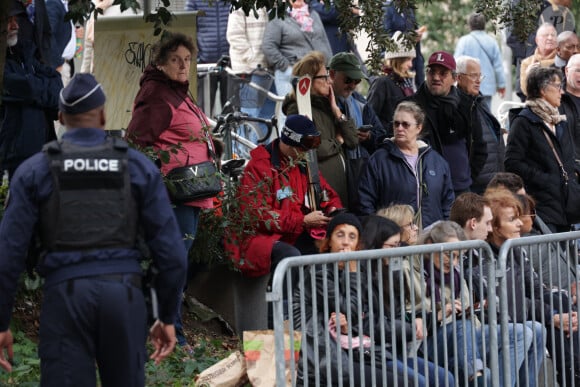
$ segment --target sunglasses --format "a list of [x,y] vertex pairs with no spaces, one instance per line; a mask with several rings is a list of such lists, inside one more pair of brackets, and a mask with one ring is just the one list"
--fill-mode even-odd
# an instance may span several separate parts
[[284,126],[282,134],[288,137],[295,143],[300,143],[299,147],[305,150],[315,149],[319,146],[321,142],[321,138],[320,134],[316,135],[303,135],[298,133],[286,126]]
[[305,136],[303,135],[300,140],[300,145],[303,149],[308,150],[315,149],[319,147],[321,143],[321,136],[307,135]]
[[344,83],[348,85],[353,84],[357,85],[363,80],[359,79],[353,79],[347,76],[346,75],[344,82]]
[[412,125],[417,125],[417,123],[408,122],[404,121],[394,121],[393,124],[393,128],[395,128],[395,129],[400,126],[401,126],[405,129],[409,129]]

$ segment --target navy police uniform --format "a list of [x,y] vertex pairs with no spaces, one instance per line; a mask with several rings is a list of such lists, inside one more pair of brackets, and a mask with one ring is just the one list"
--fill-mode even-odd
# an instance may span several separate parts
[[148,332],[145,301],[140,283],[142,253],[134,246],[138,225],[158,269],[157,288],[159,303],[159,319],[166,324],[173,323],[181,290],[184,285],[186,269],[186,251],[159,170],[146,156],[126,146],[120,139],[112,139],[100,128],[78,128],[66,131],[60,143],[50,143],[44,151],[29,158],[17,169],[11,182],[5,213],[0,226],[0,332],[8,329],[19,277],[24,270],[27,250],[34,231],[38,230],[46,253],[36,269],[45,279],[40,326],[39,356],[41,360],[41,386],[96,386],[95,360],[98,365],[102,386],[144,386],[144,365],[147,358],[145,343]]

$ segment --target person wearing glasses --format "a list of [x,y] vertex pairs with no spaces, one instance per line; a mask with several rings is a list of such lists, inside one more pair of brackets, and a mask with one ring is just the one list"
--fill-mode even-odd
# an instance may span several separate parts
[[506,83],[502,61],[502,54],[495,38],[491,36],[485,31],[486,19],[482,13],[475,12],[469,15],[468,22],[470,33],[461,37],[458,41],[455,48],[454,57],[457,58],[464,55],[476,58],[478,59],[481,67],[481,75],[482,73],[487,81],[481,85],[481,97],[488,110],[491,110],[491,100],[493,95],[497,92],[500,97],[504,99]]
[[358,203],[358,182],[361,170],[369,156],[376,148],[377,140],[385,136],[386,132],[375,112],[362,95],[356,91],[356,87],[365,77],[360,63],[357,57],[351,53],[343,52],[335,55],[330,59],[329,73],[337,105],[346,116],[353,119],[357,128],[358,144],[354,149],[345,148],[345,154],[347,161],[348,208],[355,209]]
[[380,209],[393,204],[410,204],[417,213],[417,224],[420,228],[441,220],[448,218],[450,208],[455,196],[451,182],[451,174],[447,162],[427,144],[419,139],[425,119],[425,113],[415,102],[405,101],[399,104],[395,111],[393,123],[394,137],[384,141],[379,148],[370,158],[359,182],[360,212],[365,215],[376,213]]
[[[468,112],[471,126],[479,128],[472,133],[481,134],[481,142],[485,143],[485,149],[473,149],[473,152],[485,156],[485,161],[482,165],[472,161],[471,170],[472,184],[470,190],[482,195],[490,181],[496,173],[504,170],[503,165],[505,149],[505,143],[501,131],[501,125],[490,110],[481,91],[485,77],[482,72],[480,60],[469,56],[455,57],[457,65],[457,87],[460,98],[459,109]],[[471,161],[478,160],[480,157],[473,157]]]
[[342,207],[341,201],[333,188],[320,175],[320,185],[323,193],[321,201],[321,210],[310,210],[308,198],[310,194],[308,175],[303,162],[307,150],[319,148],[321,141],[321,134],[310,119],[301,115],[288,115],[280,137],[267,145],[261,145],[251,151],[251,158],[246,166],[240,182],[237,194],[240,202],[241,213],[248,213],[250,220],[243,235],[231,235],[225,242],[226,251],[244,275],[255,277],[269,274],[283,258],[300,255],[306,249],[313,250],[314,244],[310,231],[314,229],[325,229],[333,212]]
[[[375,293],[382,290],[384,306],[384,313],[389,316],[384,320],[394,322],[400,331],[396,335],[398,342],[392,347],[390,355],[392,359],[387,360],[387,365],[391,368],[394,363],[401,374],[406,370],[411,376],[417,374],[418,386],[455,386],[454,375],[443,368],[432,363],[422,352],[420,348],[425,332],[422,318],[415,318],[414,322],[406,315],[399,290],[404,288],[401,277],[399,277],[396,268],[389,274],[389,258],[383,258],[381,271],[377,270],[373,273],[375,280],[382,282],[382,286],[376,286]],[[403,229],[391,219],[375,214],[365,217],[362,223],[363,232],[361,237],[364,248],[370,250],[395,248],[401,246]],[[408,355],[405,359],[403,351],[404,346]],[[391,314],[392,309],[395,313],[394,318]]]
[[[481,386],[491,386],[491,372],[484,360],[482,342],[483,328],[477,314],[471,313],[475,306],[472,304],[471,290],[461,270],[460,259],[461,253],[457,250],[442,250],[444,251],[408,258],[403,265],[403,274],[408,284],[409,294],[406,298],[406,309],[409,314],[414,314],[414,320],[422,319],[426,338],[422,348],[432,361],[445,364],[446,360],[458,380],[458,385]],[[459,242],[466,239],[463,229],[457,223],[450,221],[440,221],[419,237],[418,245]]]
[[[546,244],[540,244],[535,248],[528,251],[529,258],[535,270],[538,274],[544,284],[550,288],[555,288],[566,289],[576,282],[577,274],[576,267],[572,259],[574,257],[556,242]],[[548,235],[553,233],[536,211],[536,201],[526,193],[523,180],[519,176],[509,172],[497,173],[488,186],[488,190],[503,188],[508,190],[518,197],[521,202],[527,202],[530,208],[527,212],[524,205],[524,214],[520,217],[525,229],[525,224],[531,220],[532,224],[531,230],[527,231],[523,231],[522,236]],[[453,206],[452,213],[451,217],[453,217]]]
[[[517,386],[518,376],[521,382],[529,381],[528,387],[535,386],[538,371],[543,361],[543,344],[534,345],[534,334],[539,343],[543,341],[543,329],[540,323],[529,321],[524,324],[520,323],[512,323],[508,324],[510,369],[511,386]],[[486,240],[489,234],[493,232],[492,223],[494,219],[490,203],[485,197],[472,192],[467,192],[456,198],[451,209],[450,219],[462,227],[467,240]],[[481,253],[477,248],[465,253],[463,257],[463,263],[464,277],[468,283],[471,283],[473,268],[484,263],[485,254]],[[482,296],[477,290],[486,286],[487,282],[480,286],[478,281],[473,281],[472,287],[479,298],[479,305],[486,305],[485,297],[488,293]],[[498,325],[497,335],[498,340],[499,360],[503,357],[502,350],[503,346],[501,340],[501,330]],[[487,325],[484,328],[484,341],[489,344],[491,331]],[[504,386],[504,369],[500,365],[499,370],[500,385]],[[482,313],[477,316],[484,321],[489,321],[489,314]],[[524,361],[527,356],[528,366],[524,366]],[[480,279],[480,274],[473,278]]]
[[[340,108],[332,86],[332,81],[326,66],[326,58],[324,54],[317,51],[312,51],[295,64],[292,73],[294,77],[299,78],[308,74],[312,79],[310,90],[310,95],[312,114],[311,118],[321,136],[321,141],[317,151],[318,166],[321,173],[331,186],[338,194],[342,202],[346,207],[349,203],[349,193],[347,181],[346,162],[346,150],[356,148],[360,142],[355,119],[346,115]],[[298,114],[298,105],[296,99],[296,91],[292,90],[283,103],[282,110],[285,114]],[[352,76],[358,79],[362,79],[362,73],[355,75],[351,72]]]
[[[538,352],[536,360],[528,358],[528,366],[539,370],[544,344],[553,360],[557,376],[557,381],[560,386],[580,386],[580,345],[578,329],[578,315],[572,299],[566,293],[545,286],[541,280],[541,274],[535,271],[529,259],[528,250],[535,250],[535,246],[513,247],[513,252],[507,254],[506,261],[502,266],[508,268],[505,274],[507,293],[506,302],[510,320],[516,323],[522,323],[533,329],[536,338],[534,342]],[[522,223],[521,218],[522,210],[521,203],[512,192],[501,188],[486,191],[485,196],[491,208],[493,217],[492,230],[488,235],[487,240],[495,256],[486,258],[472,272],[474,283],[493,284],[493,279],[488,278],[490,266],[496,265],[500,250],[505,241],[522,237]],[[490,289],[482,289],[487,294],[500,294],[492,285]],[[542,324],[543,332],[538,329],[538,323]],[[474,294],[475,298],[482,298],[482,295]],[[530,375],[530,381],[535,380]]]
[[468,111],[463,110],[459,107],[460,97],[454,84],[457,80],[456,63],[452,55],[444,51],[438,51],[429,56],[426,80],[414,95],[405,99],[418,103],[425,112],[426,118],[424,125],[424,140],[448,162],[450,168],[453,188],[456,196],[470,189],[472,182],[471,169],[479,170],[485,162],[485,152],[486,146],[481,138],[481,134],[472,132],[478,128],[471,125]]
[[527,79],[528,100],[524,109],[511,122],[504,163],[506,171],[517,174],[523,179],[527,193],[537,201],[536,211],[553,232],[570,231],[570,223],[565,210],[565,180],[562,169],[570,176],[575,176],[574,167],[574,146],[571,141],[565,115],[561,115],[558,110],[562,95],[562,72],[554,67],[536,67],[529,72]]
[[[297,373],[297,386],[315,385],[318,377],[322,383],[332,381],[332,385],[341,385],[366,386],[378,385],[383,386],[414,386],[414,372],[408,370],[406,374],[402,368],[394,364],[391,338],[395,335],[400,338],[402,326],[385,315],[380,313],[380,306],[375,288],[375,281],[368,281],[368,265],[363,261],[349,260],[338,262],[334,265],[315,265],[312,271],[306,270],[301,286],[297,286],[293,294],[293,315],[294,327],[302,332],[303,338]],[[332,218],[327,227],[326,234],[320,247],[320,253],[348,253],[363,249],[362,238],[363,230],[359,219],[351,213],[341,213]],[[351,363],[353,368],[351,373],[348,368]],[[384,370],[386,379],[382,379]],[[420,387],[426,386],[420,383]],[[383,329],[385,334],[381,335]]]
[[417,242],[419,231],[419,229],[416,223],[415,212],[412,206],[407,204],[395,204],[385,208],[379,209],[376,214],[394,221],[401,229],[401,233],[400,242],[401,246],[406,246],[413,245]]

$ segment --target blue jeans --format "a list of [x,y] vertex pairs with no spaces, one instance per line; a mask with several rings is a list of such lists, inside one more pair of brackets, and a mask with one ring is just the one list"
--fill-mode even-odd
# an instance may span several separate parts
[[[546,347],[546,337],[547,335],[546,330],[540,322],[534,321],[526,321],[525,323],[526,327],[534,333],[535,341],[532,340],[528,353],[528,371],[525,370],[525,365],[521,368],[519,373],[520,379],[524,381],[528,380],[528,387],[535,387],[537,383],[538,374],[545,357],[544,358]],[[528,379],[521,379],[526,378]]]
[[[420,357],[415,358],[408,358],[405,362],[401,360],[397,360],[396,363],[397,373],[403,376],[406,368],[407,374],[412,379],[416,373],[417,376],[417,387],[434,387],[438,386],[445,387],[454,387],[455,385],[454,377],[452,373],[447,371],[442,367],[438,366],[431,362]],[[390,369],[393,365],[394,361],[387,361],[387,365]],[[445,383],[445,379],[447,376],[447,383]],[[415,360],[416,362],[416,369],[415,366]]]
[[[180,204],[175,204],[174,213],[180,230],[183,236],[185,247],[188,252],[193,243],[197,229],[199,219],[200,207],[195,207],[187,206]],[[180,301],[178,305],[178,311],[177,309],[176,319],[174,323],[178,345],[183,346],[187,345],[187,342],[183,332],[183,328],[181,318],[181,312],[182,302]]]
[[[528,387],[535,387],[537,375],[544,358],[544,330],[541,324],[536,322],[528,321],[526,324],[516,323],[509,323],[509,349],[511,386],[516,386],[519,377],[520,383],[529,382]],[[502,362],[504,348],[502,348],[501,329],[498,325],[497,330],[499,357],[499,371],[500,387],[504,387],[504,370]],[[489,344],[491,332],[489,326],[485,325],[484,330],[485,342]],[[526,369],[524,361],[527,355],[528,361],[528,366]],[[534,333],[536,338],[534,346]],[[486,349],[491,350],[488,345]],[[490,354],[488,351],[487,355],[489,358]]]
[[[464,377],[471,378],[479,372],[484,373],[487,380],[487,385],[491,385],[490,372],[484,368],[479,344],[481,340],[482,331],[475,328],[470,320],[457,320],[455,324],[451,323],[441,326],[437,328],[436,337],[428,336],[427,341],[427,352],[431,360],[439,364],[443,364],[443,360],[446,358],[450,369],[454,368],[456,361],[458,366],[458,370],[463,379]],[[457,349],[457,355],[455,352],[455,345]]]

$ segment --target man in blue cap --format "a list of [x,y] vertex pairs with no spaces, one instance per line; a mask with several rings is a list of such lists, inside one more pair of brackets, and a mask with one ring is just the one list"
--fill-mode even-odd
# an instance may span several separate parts
[[314,248],[314,239],[324,237],[324,234],[318,235],[318,231],[325,230],[331,213],[342,206],[337,194],[320,174],[320,196],[313,201],[320,202],[320,208],[311,208],[309,197],[313,194],[304,161],[306,152],[320,146],[320,134],[310,119],[301,115],[288,115],[281,137],[265,146],[260,146],[251,152],[251,158],[244,171],[240,184],[238,193],[242,208],[252,219],[256,219],[251,230],[247,230],[243,236],[232,235],[226,243],[226,248],[231,258],[238,266],[244,275],[255,277],[269,274],[281,259],[306,253],[318,252]]
[[107,136],[105,130],[105,93],[91,74],[77,74],[59,96],[59,120],[68,129],[61,140],[49,143],[38,153],[22,163],[12,178],[5,213],[0,224],[0,366],[10,372],[12,356],[12,336],[9,325],[19,277],[25,267],[28,246],[36,231],[42,251],[36,270],[44,279],[44,294],[40,321],[39,344],[42,386],[96,386],[96,365],[103,386],[144,386],[144,364],[146,360],[147,312],[141,285],[141,253],[137,246],[138,238],[142,238],[150,250],[153,263],[158,270],[156,285],[159,302],[158,317],[150,331],[155,351],[150,358],[158,362],[170,354],[176,343],[173,323],[186,272],[186,251],[159,170],[146,156],[128,147],[121,139]]
[[2,102],[0,108],[0,171],[7,171],[10,177],[21,162],[39,151],[46,142],[56,138],[52,121],[56,118],[58,94],[62,88],[62,82],[59,73],[48,66],[41,64],[35,57],[36,48],[31,41],[19,42],[19,17],[26,17],[26,11],[21,1],[15,0],[9,0],[9,4],[6,61],[3,78]]

